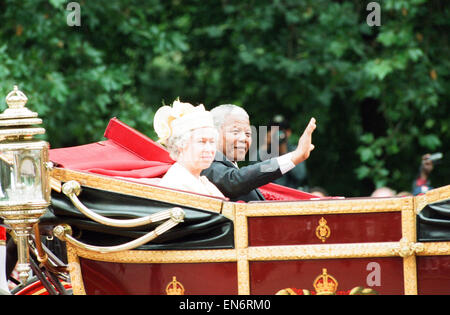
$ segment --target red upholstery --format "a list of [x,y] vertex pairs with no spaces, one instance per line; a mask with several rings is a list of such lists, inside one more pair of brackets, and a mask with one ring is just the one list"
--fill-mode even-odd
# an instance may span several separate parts
[[5,241],[6,239],[6,230],[5,228],[0,226],[0,241]]
[[303,200],[307,199],[308,200],[312,198],[319,198],[318,196],[298,190],[272,183],[269,183],[259,188],[266,200]]

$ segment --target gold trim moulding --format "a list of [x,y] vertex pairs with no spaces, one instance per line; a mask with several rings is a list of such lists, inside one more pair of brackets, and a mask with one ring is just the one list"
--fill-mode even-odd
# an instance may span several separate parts
[[199,250],[130,250],[113,253],[101,253],[74,246],[73,244],[67,243],[67,246],[80,257],[97,261],[121,263],[195,263],[218,262],[237,262],[236,249]]
[[423,250],[417,253],[416,255],[419,256],[435,256],[446,255],[450,255],[450,242],[425,242],[423,243],[419,243],[424,245]]
[[415,196],[415,211],[417,214],[421,212],[426,205],[445,200],[450,198],[450,185],[440,187],[429,191],[422,195]]
[[394,198],[377,199],[373,198],[356,198],[329,200],[323,200],[319,201],[315,200],[270,202],[251,202],[246,204],[236,203],[235,206],[237,212],[248,217],[271,216],[298,215],[312,215],[343,214],[372,213],[410,211],[413,209],[413,197],[396,197]]
[[248,248],[248,259],[252,261],[285,260],[299,260],[322,259],[364,258],[383,257],[399,257],[396,251],[400,248],[399,242],[384,242],[382,243],[363,243],[341,244],[298,245],[280,246],[270,246],[252,247]]
[[[382,257],[399,257],[417,255],[423,256],[442,255],[450,255],[450,242],[445,243],[445,245],[433,243],[429,245],[426,243],[415,243],[411,245],[412,249],[405,255],[405,245],[401,242],[382,242],[378,243],[327,244],[307,245],[265,246],[251,247],[243,249],[194,250],[135,250],[123,251],[115,253],[101,253],[82,248],[69,243],[67,245],[81,257],[99,261],[122,263],[194,263],[217,262],[234,262],[243,260],[250,261],[277,261],[296,260],[329,259],[369,258]],[[418,247],[422,249],[416,253],[413,248]]]

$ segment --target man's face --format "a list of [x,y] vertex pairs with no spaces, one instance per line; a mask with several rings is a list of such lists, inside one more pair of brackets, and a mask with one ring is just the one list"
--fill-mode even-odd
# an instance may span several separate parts
[[250,122],[248,118],[242,115],[237,115],[233,114],[228,116],[220,131],[220,134],[218,144],[218,150],[222,152],[229,160],[234,161],[240,161],[245,160],[245,156],[249,149],[251,144],[251,131]]

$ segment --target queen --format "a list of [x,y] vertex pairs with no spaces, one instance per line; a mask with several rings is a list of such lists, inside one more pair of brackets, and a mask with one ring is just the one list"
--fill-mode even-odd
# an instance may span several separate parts
[[209,111],[206,111],[203,105],[195,106],[188,103],[180,102],[178,99],[173,102],[172,106],[163,106],[155,113],[154,120],[154,129],[158,136],[158,142],[165,146],[169,152],[172,159],[176,161],[169,169],[158,184],[161,186],[217,197],[225,198],[215,185],[210,182],[205,176],[200,176],[201,171],[209,167],[213,161],[215,156],[218,133],[213,124],[213,120]]

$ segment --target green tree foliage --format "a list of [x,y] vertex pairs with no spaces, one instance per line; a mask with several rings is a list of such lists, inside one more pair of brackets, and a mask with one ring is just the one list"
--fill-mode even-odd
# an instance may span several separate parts
[[[447,162],[450,155],[448,141],[450,134],[449,78],[450,56],[448,37],[450,22],[450,8],[445,0],[377,0],[381,8],[381,26],[367,26],[367,1],[297,0],[223,0],[219,1],[183,0],[151,0],[79,1],[81,12],[81,26],[68,26],[66,16],[72,12],[66,9],[69,0],[5,0],[0,2],[0,78],[0,95],[6,95],[15,83],[29,96],[29,107],[38,112],[44,121],[48,139],[52,147],[77,145],[99,140],[110,118],[115,116],[153,138],[152,121],[155,110],[164,103],[170,103],[177,97],[195,104],[202,103],[208,108],[225,103],[234,103],[245,107],[251,116],[253,125],[266,125],[273,115],[282,114],[291,121],[296,140],[312,115],[318,120],[318,128],[314,135],[315,150],[307,162],[311,185],[323,186],[333,195],[356,196],[369,194],[376,186],[388,185],[397,190],[409,190],[423,154],[429,152],[442,151]],[[437,186],[448,184],[449,164],[445,161],[433,172],[433,183]],[[2,97],[0,110],[6,106]]]

